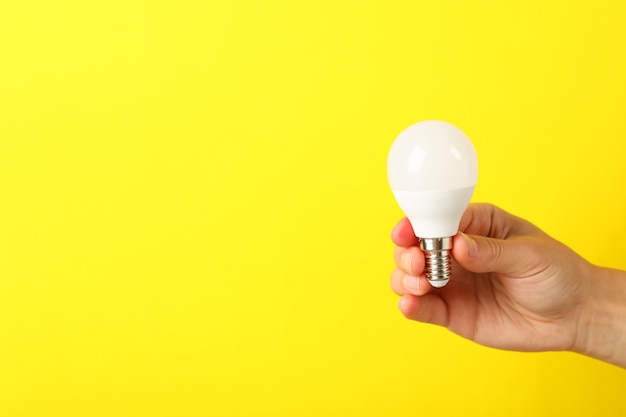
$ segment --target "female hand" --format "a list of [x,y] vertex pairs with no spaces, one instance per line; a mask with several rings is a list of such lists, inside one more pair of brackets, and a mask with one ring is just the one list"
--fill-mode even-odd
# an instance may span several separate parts
[[453,238],[452,261],[452,277],[447,286],[439,289],[431,287],[424,274],[424,257],[409,221],[405,217],[393,230],[392,239],[396,246],[394,257],[397,268],[391,276],[391,287],[401,298],[399,308],[407,318],[443,326],[464,337],[484,345],[502,349],[528,351],[565,350],[585,351],[580,323],[586,323],[585,314],[589,314],[585,301],[591,290],[590,277],[597,273],[597,269],[566,246],[550,237],[532,224],[489,204],[471,204],[461,219],[460,232]]

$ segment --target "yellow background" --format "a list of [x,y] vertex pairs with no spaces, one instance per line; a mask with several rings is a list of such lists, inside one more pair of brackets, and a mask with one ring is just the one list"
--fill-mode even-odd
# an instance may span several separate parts
[[393,265],[389,232],[401,214],[387,186],[385,163],[389,145],[403,128],[421,119],[443,119],[460,126],[473,140],[480,158],[480,177],[474,201],[490,201],[529,219],[595,262],[626,269],[623,238],[626,233],[626,60],[626,7],[624,1],[413,1],[305,1],[3,0],[0,6],[0,416],[483,416],[624,415],[626,374],[619,368],[570,353],[527,354],[497,351],[472,344],[442,329],[403,320],[387,282]]

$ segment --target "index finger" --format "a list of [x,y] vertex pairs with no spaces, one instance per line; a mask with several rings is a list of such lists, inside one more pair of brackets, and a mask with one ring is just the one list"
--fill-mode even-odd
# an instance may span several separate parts
[[391,238],[394,244],[401,247],[406,247],[417,246],[419,243],[419,239],[416,237],[412,227],[407,217],[405,217],[394,227],[391,234]]

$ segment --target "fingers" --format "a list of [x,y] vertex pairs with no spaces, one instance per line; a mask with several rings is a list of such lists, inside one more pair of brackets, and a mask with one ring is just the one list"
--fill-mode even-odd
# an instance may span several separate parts
[[419,240],[415,235],[412,226],[407,218],[403,218],[394,228],[392,231],[391,238],[394,243],[398,246],[403,247],[407,247],[416,246],[419,244]]
[[399,295],[408,294],[422,295],[428,292],[431,286],[428,282],[424,274],[424,268],[425,262],[423,253],[419,248],[415,247],[404,248],[400,247],[396,247],[394,251],[394,260],[398,268],[392,272],[391,279],[391,287],[394,292]]
[[408,248],[396,247],[394,250],[394,261],[397,267],[399,268],[409,275],[417,276],[423,273],[425,264],[424,253],[418,248],[414,246]]
[[526,277],[535,274],[541,270],[544,260],[540,248],[537,244],[537,238],[532,236],[518,237],[507,239],[497,239],[460,233],[454,237],[452,255],[459,265],[472,272],[480,273],[487,272],[495,272],[514,277]]
[[401,312],[406,318],[422,322],[448,327],[448,309],[447,305],[439,295],[435,293],[431,293],[420,297],[408,294],[403,296],[400,300],[398,306]]
[[432,287],[426,278],[423,274],[416,276],[410,275],[399,269],[395,269],[392,273],[390,283],[393,292],[399,295],[411,294],[413,295],[420,296],[429,292]]

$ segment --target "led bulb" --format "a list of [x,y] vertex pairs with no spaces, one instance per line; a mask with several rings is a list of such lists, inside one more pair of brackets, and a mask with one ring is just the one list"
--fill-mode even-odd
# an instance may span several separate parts
[[433,287],[444,287],[450,279],[450,251],[452,247],[452,238],[458,231],[460,220],[471,199],[478,178],[477,159],[476,152],[469,138],[458,128],[446,122],[440,121],[423,121],[410,126],[400,133],[392,145],[387,159],[388,178],[393,194],[402,210],[407,216],[425,254],[427,278]]

